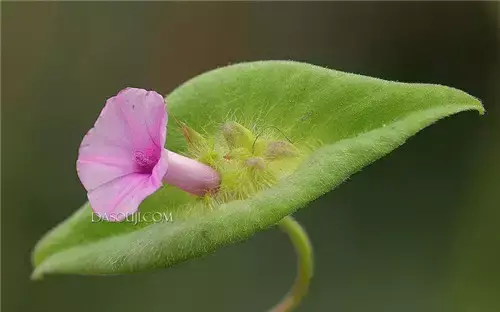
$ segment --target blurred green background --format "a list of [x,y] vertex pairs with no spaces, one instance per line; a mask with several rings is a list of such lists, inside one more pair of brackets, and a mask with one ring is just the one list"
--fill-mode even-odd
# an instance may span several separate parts
[[30,250],[41,236],[85,202],[85,192],[76,175],[75,162],[81,138],[93,124],[106,99],[128,85],[167,93],[186,80],[209,69],[242,61],[268,59],[291,59],[391,80],[445,84],[459,88],[481,99],[488,112],[483,118],[471,111],[448,118],[419,133],[396,151],[353,176],[349,181],[295,214],[309,232],[315,246],[317,268],[310,293],[298,311],[379,312],[424,312],[500,312],[500,179],[499,34],[499,2],[430,2],[230,3],[102,2],[28,3],[2,2],[1,58],[2,70],[2,160],[1,271],[3,311],[122,311],[190,311],[245,312],[266,311],[285,294],[295,275],[295,256],[286,236],[275,229],[258,234],[245,243],[225,248],[212,255],[163,270],[126,276],[99,277],[51,276],[40,282],[30,282]]

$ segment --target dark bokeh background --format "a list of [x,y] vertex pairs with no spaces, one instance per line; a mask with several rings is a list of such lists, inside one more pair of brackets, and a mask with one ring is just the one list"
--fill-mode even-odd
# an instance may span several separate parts
[[418,134],[396,151],[352,177],[349,181],[295,215],[307,227],[315,246],[317,265],[311,291],[298,311],[463,312],[500,312],[500,169],[500,122],[498,62],[499,27],[497,2],[327,3],[121,3],[105,2],[83,3],[2,3],[2,57],[2,218],[2,307],[3,311],[175,311],[264,312],[284,295],[295,274],[294,253],[285,236],[275,229],[257,235],[248,242],[220,250],[216,254],[169,269],[126,276],[100,277],[54,276],[37,283],[30,281],[30,252],[39,237],[85,202],[85,193],[76,176],[75,161],[82,136],[91,127],[106,98],[126,86],[138,86],[166,94],[186,80],[209,69],[241,61],[268,59],[294,59],[341,70],[400,81],[437,83],[458,87],[483,100],[488,113],[483,117],[469,111],[443,120]]

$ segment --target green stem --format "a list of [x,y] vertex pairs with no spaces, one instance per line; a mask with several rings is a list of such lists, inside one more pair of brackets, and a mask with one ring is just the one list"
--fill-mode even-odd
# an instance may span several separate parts
[[291,216],[288,216],[281,220],[278,226],[289,236],[291,241],[294,246],[298,258],[297,275],[294,284],[289,292],[282,301],[268,312],[289,312],[298,306],[301,300],[307,293],[309,286],[310,280],[313,274],[313,255],[312,246],[308,236],[303,227]]

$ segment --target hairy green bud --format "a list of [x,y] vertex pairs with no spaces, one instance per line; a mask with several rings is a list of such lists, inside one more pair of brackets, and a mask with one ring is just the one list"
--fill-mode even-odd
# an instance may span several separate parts
[[299,152],[297,148],[292,144],[286,141],[275,141],[268,143],[268,144],[264,152],[265,157],[269,159],[281,159],[289,157],[294,157],[299,155]]
[[239,148],[245,148],[251,150],[255,138],[251,131],[240,124],[234,121],[230,121],[223,124],[222,129],[222,133],[230,149]]

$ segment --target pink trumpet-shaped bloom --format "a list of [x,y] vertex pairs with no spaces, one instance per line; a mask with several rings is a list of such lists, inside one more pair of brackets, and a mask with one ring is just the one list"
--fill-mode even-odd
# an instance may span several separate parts
[[93,128],[87,134],[82,141],[77,162],[77,173],[88,194],[90,204],[94,212],[108,221],[120,221],[137,211],[139,204],[162,186],[163,182],[171,184],[195,195],[202,195],[217,188],[219,184],[219,176],[213,169],[192,159],[177,154],[165,149],[167,118],[165,103],[161,95],[155,92],[134,88],[127,88],[108,100]]

